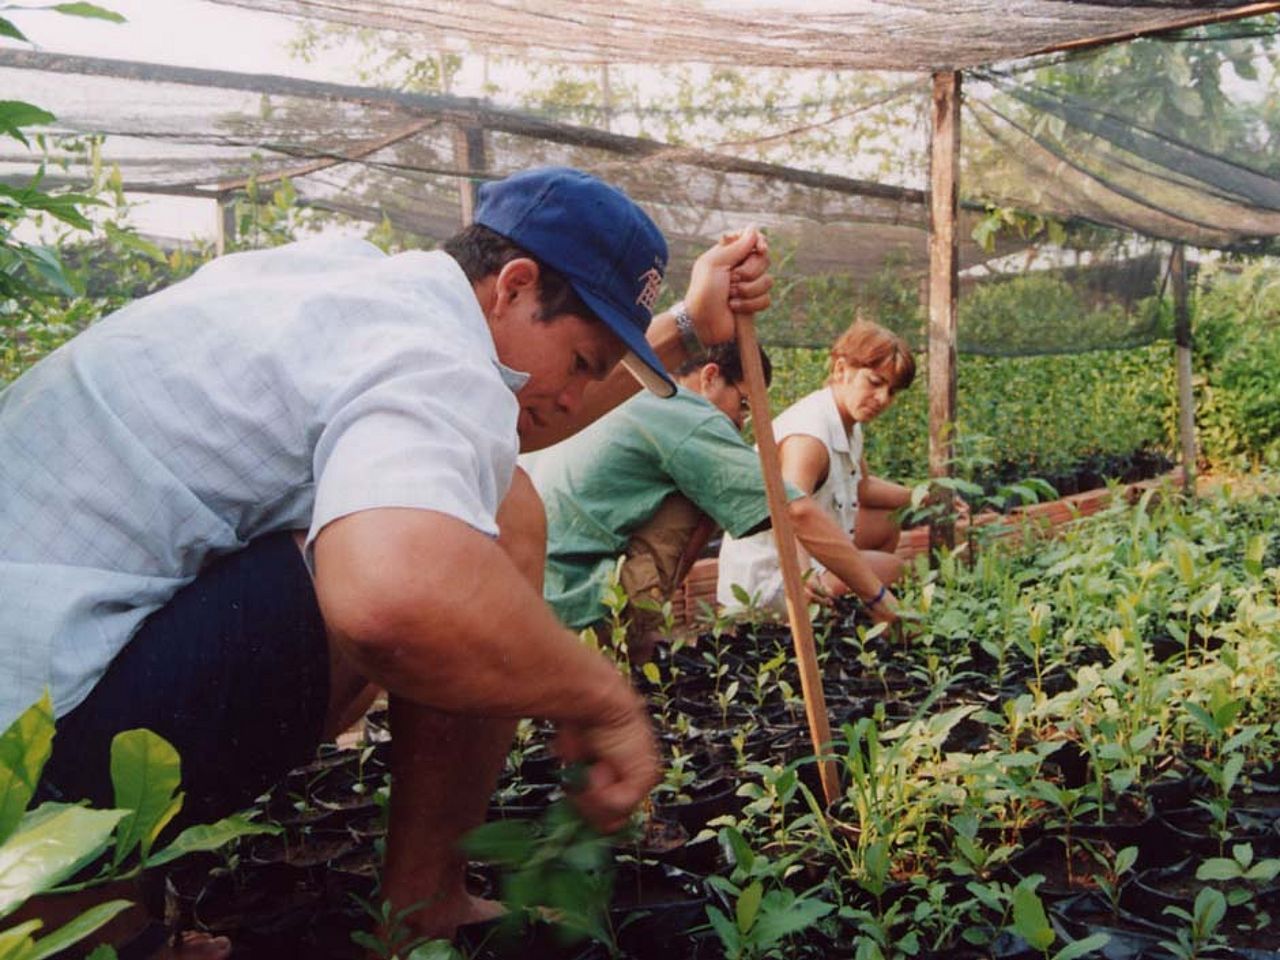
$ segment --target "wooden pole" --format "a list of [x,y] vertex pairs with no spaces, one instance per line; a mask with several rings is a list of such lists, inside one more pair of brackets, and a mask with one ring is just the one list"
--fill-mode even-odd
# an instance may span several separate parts
[[[756,435],[776,547],[779,556],[788,613],[800,676],[810,734],[816,755],[822,757],[830,755],[831,736],[820,672],[818,668],[813,630],[809,618],[794,534],[789,516],[777,445],[773,432],[771,415],[754,321],[752,315],[737,315],[736,332],[754,431]],[[828,805],[834,803],[841,791],[833,760],[824,759],[817,762],[824,796]]]
[[[483,173],[487,163],[483,128],[472,125],[455,127],[454,138],[454,147],[455,161],[458,169],[470,173]],[[479,179],[473,176],[459,181],[461,217],[464,226],[472,224],[478,196]]]
[[1197,453],[1195,422],[1195,405],[1192,378],[1192,349],[1191,324],[1187,293],[1185,248],[1182,243],[1175,243],[1172,250],[1170,268],[1174,304],[1176,357],[1180,443],[1183,486],[1186,493],[1194,496]]
[[[959,72],[938,72],[933,75],[930,175],[929,288],[928,388],[929,424],[929,475],[933,478],[949,477],[954,453],[953,435],[956,403],[956,305],[958,293],[958,262],[957,225],[961,79]],[[946,505],[941,517],[930,524],[930,548],[954,547],[955,533],[952,492],[946,490],[938,492],[936,501]]]
[[215,200],[216,208],[215,235],[215,256],[220,257],[226,253],[229,245],[235,240],[237,223],[236,218],[236,202],[234,192],[227,191],[218,195]]

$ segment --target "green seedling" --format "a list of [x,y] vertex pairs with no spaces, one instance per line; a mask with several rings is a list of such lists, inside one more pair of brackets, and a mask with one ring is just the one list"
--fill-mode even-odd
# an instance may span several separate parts
[[558,938],[567,943],[589,938],[603,945],[614,956],[618,951],[608,912],[613,886],[612,840],[593,829],[567,801],[550,805],[539,821],[497,821],[486,824],[469,833],[463,842],[463,848],[472,859],[497,864],[502,872],[502,901],[509,909],[501,924],[505,936],[513,936],[534,919],[550,920]]
[[1180,960],[1195,960],[1225,948],[1226,940],[1219,928],[1226,914],[1227,902],[1222,892],[1207,886],[1197,894],[1191,913],[1177,906],[1165,907],[1164,913],[1183,921],[1185,925],[1175,931],[1176,940],[1164,940],[1159,943]]
[[1036,888],[1044,879],[1039,875],[1033,875],[1022,880],[1013,891],[1012,901],[1014,929],[1027,943],[1031,948],[1040,952],[1046,960],[1074,960],[1101,948],[1109,942],[1110,937],[1103,933],[1096,933],[1077,941],[1069,942],[1056,952],[1049,952],[1058,938],[1048,919]]

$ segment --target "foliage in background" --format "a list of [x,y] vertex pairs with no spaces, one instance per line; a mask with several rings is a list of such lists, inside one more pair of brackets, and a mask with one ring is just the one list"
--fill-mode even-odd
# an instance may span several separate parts
[[1127,344],[1148,342],[1167,328],[1157,302],[1143,301],[1131,312],[1119,303],[1089,303],[1078,285],[1048,271],[1022,274],[1008,279],[976,284],[964,290],[959,299],[957,325],[960,351],[1032,354],[1075,352]]
[[26,295],[0,303],[0,385],[8,381],[92,323],[132,301],[184,278],[213,254],[208,246],[179,247],[166,251],[144,238],[130,222],[130,205],[124,195],[118,169],[105,169],[101,162],[98,138],[88,138],[72,144],[72,151],[87,168],[92,182],[85,194],[100,207],[100,215],[83,229],[73,225],[53,231],[52,238],[60,253],[60,271],[65,289],[45,295]]
[[[45,297],[53,293],[71,294],[73,290],[66,277],[56,249],[47,245],[21,239],[14,234],[21,228],[44,217],[53,218],[77,230],[87,230],[91,226],[81,207],[96,203],[90,196],[66,192],[57,193],[42,188],[46,164],[40,159],[29,182],[19,187],[0,183],[0,305],[6,306],[15,299]],[[0,133],[17,141],[30,151],[32,145],[22,128],[49,125],[56,118],[41,107],[22,101],[0,100]],[[7,4],[2,9],[35,9],[120,23],[124,17],[85,1],[36,7]],[[28,43],[24,35],[9,18],[0,17],[0,36]],[[42,156],[46,140],[40,135],[34,138]]]
[[[145,868],[161,866],[189,853],[214,850],[243,835],[279,832],[277,827],[255,824],[237,815],[211,824],[188,827],[162,847],[155,846],[183,805],[179,758],[175,749],[160,736],[143,729],[120,732],[112,741],[110,762],[115,808],[99,810],[77,804],[46,802],[28,811],[55,738],[53,707],[48,692],[0,734],[0,918],[8,916],[34,896],[82,889],[136,876]],[[94,906],[57,930],[37,940],[43,921],[34,918],[0,931],[0,955],[9,960],[44,960],[85,938],[132,904],[117,899]],[[95,958],[115,957],[114,951],[107,947],[95,951]]]
[[[166,250],[141,235],[131,221],[132,204],[125,197],[119,168],[103,166],[100,137],[69,138],[60,143],[65,165],[82,166],[89,185],[83,196],[97,205],[99,212],[94,221],[53,230],[51,239],[60,252],[62,288],[49,294],[11,299],[0,305],[0,386],[94,322],[133,301],[183,279],[214,256],[213,246],[206,241],[181,244]],[[250,178],[244,194],[233,205],[234,234],[227,246],[228,252],[268,248],[290,242],[324,223],[325,214],[301,206],[288,179],[268,186]],[[402,245],[401,238],[375,226],[369,238],[384,248]]]
[[[993,464],[973,472],[972,479],[988,487],[1029,474],[1048,478],[1127,457],[1138,451],[1165,451],[1169,445],[1165,412],[1175,400],[1159,372],[1173,364],[1169,345],[1155,345],[1128,351],[1101,351],[1071,355],[1004,358],[961,355],[957,364],[957,437],[985,437],[973,454]],[[897,398],[893,406],[866,429],[866,457],[873,473],[904,482],[923,479],[928,471],[927,371],[921,370],[914,385]],[[771,348],[774,371],[770,397],[775,413],[824,383],[827,370],[826,352],[804,348]]]
[[1197,287],[1194,331],[1198,409],[1197,425],[1202,455],[1216,461],[1280,463],[1280,266],[1271,261],[1255,261],[1247,266],[1221,265],[1202,269]]

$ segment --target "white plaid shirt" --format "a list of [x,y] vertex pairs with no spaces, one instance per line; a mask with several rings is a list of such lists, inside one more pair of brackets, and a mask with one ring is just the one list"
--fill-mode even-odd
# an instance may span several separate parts
[[51,687],[59,716],[80,702],[146,616],[164,604],[214,556],[236,551],[258,535],[309,527],[309,542],[327,522],[364,509],[395,506],[440,510],[494,536],[497,506],[508,489],[517,453],[515,382],[498,365],[492,340],[468,280],[448,254],[413,252],[389,257],[363,241],[323,239],[221,258],[179,284],[131,304],[48,356],[0,394],[0,729]]

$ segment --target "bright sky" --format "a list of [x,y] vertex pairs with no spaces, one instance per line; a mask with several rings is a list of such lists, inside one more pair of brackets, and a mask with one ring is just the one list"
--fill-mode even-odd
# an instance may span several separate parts
[[[356,82],[355,72],[337,58],[329,58],[321,63],[309,64],[288,54],[288,44],[298,36],[298,23],[291,18],[194,0],[92,0],[127,19],[127,23],[111,23],[102,20],[27,10],[5,10],[4,15],[14,22],[37,50],[129,60],[250,73],[278,73],[290,76],[347,83]],[[132,220],[142,232],[180,238],[213,236],[217,212],[210,201],[179,197],[137,196]],[[0,40],[6,46],[27,47],[15,41]]]
[[[93,0],[97,4],[128,18],[124,24],[38,11],[9,9],[3,13],[20,28],[36,50],[242,72],[285,74],[309,79],[356,83],[354,72],[339,58],[330,58],[322,63],[309,64],[290,56],[286,45],[299,34],[296,20],[198,0]],[[216,213],[212,202],[197,199],[139,196],[133,220],[143,232],[183,238],[213,235]],[[4,46],[28,47],[15,41],[0,40]]]
[[292,19],[199,0],[93,0],[97,4],[125,16],[129,22],[122,24],[45,12],[10,10],[5,12],[40,50],[234,71],[283,73],[315,79],[351,79],[334,75],[339,68],[332,63],[311,65],[290,58],[285,45],[297,35],[297,23]]

